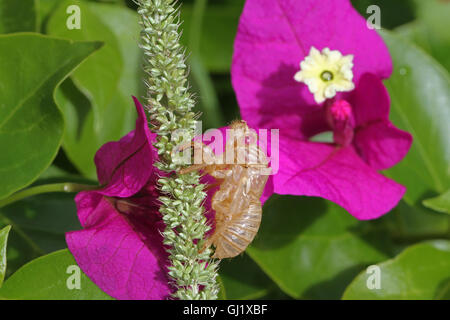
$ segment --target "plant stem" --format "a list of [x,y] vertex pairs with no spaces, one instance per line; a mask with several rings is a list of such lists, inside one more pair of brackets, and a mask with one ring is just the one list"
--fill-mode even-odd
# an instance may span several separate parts
[[[163,233],[164,243],[168,247],[169,259],[168,275],[175,291],[172,297],[186,300],[217,299],[219,288],[217,281],[217,272],[218,262],[209,259],[212,252],[209,248],[199,253],[205,234],[210,228],[207,224],[202,204],[207,196],[197,171],[182,175],[177,173],[183,166],[172,159],[172,151],[175,146],[192,142],[194,135],[196,114],[192,111],[195,103],[189,90],[185,51],[180,44],[179,13],[174,0],[138,0],[142,29],[141,36],[142,40],[141,47],[144,51],[145,62],[144,69],[148,76],[145,82],[148,88],[147,101],[148,110],[150,114],[151,128],[158,136],[155,145],[158,151],[160,161],[154,165],[159,169],[168,173],[168,177],[163,177],[158,180],[161,195],[159,199],[161,203],[160,210],[166,227]],[[184,133],[181,137],[173,134],[180,130]]]
[[65,183],[61,183],[49,184],[41,185],[22,190],[4,199],[0,200],[0,208],[8,205],[28,197],[35,195],[44,193],[57,192],[68,192],[66,193],[78,192],[84,190],[90,190],[98,187],[99,186],[85,185],[80,184],[67,182]]
[[200,44],[202,31],[203,19],[208,0],[195,0],[193,9],[192,18],[192,22],[191,29],[189,37],[189,44],[191,52],[196,55],[200,52]]

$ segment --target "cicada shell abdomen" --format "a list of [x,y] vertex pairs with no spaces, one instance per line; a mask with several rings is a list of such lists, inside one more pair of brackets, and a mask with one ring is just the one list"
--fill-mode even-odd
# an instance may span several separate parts
[[[256,236],[261,222],[262,212],[262,207],[260,199],[266,183],[268,176],[260,175],[258,168],[236,166],[231,176],[223,182],[221,188],[213,197],[213,208],[216,212],[216,229],[211,239],[211,243],[215,244],[216,250],[213,257],[221,259],[234,257],[243,252]],[[229,192],[231,186],[234,192],[228,193],[228,198],[224,198],[224,193]]]
[[231,221],[226,221],[220,226],[213,242],[216,247],[215,254],[212,256],[219,259],[235,257],[244,251],[253,240],[257,233],[261,222],[262,210],[261,204],[258,199],[258,202],[252,201],[249,205],[247,209],[236,217],[233,217]]

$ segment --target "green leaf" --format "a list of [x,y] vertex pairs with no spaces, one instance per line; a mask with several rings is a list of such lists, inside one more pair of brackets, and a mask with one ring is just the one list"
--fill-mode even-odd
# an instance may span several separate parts
[[390,29],[408,22],[414,20],[414,8],[410,0],[397,0],[393,1],[379,0],[351,0],[352,4],[359,12],[363,17],[367,19],[374,14],[371,12],[366,12],[370,5],[375,5],[380,8],[381,18],[381,27]]
[[446,71],[424,52],[400,37],[390,33],[381,32],[389,48],[393,60],[394,70],[392,76],[385,82],[391,97],[391,119],[396,126],[411,133],[414,138],[412,147],[405,159],[387,172],[390,177],[407,187],[407,192],[404,198],[409,205],[420,205],[422,200],[443,192],[450,188],[450,142],[448,138],[450,134],[450,114],[449,110],[450,100],[450,78]]
[[0,152],[0,198],[3,198],[31,183],[47,168],[55,157],[61,143],[64,127],[63,118],[53,99],[55,89],[63,79],[87,57],[100,47],[100,43],[90,42],[77,42],[53,38],[35,34],[15,34],[0,37],[0,97],[0,149],[4,151]]
[[[43,256],[32,261],[21,268],[8,279],[0,290],[0,298],[7,299],[35,300],[39,299],[46,300],[111,300],[111,298],[94,284],[77,266],[76,262],[69,251],[65,249]],[[78,271],[80,278],[80,289],[75,288],[70,284],[74,285]]]
[[450,286],[450,241],[445,241],[441,240],[422,243],[409,247],[395,258],[379,264],[380,272],[380,289],[368,289],[367,283],[371,275],[365,271],[358,275],[348,287],[343,295],[343,299],[352,300],[405,299],[403,300],[430,299],[441,299],[447,296]]
[[[135,110],[131,96],[140,96],[141,88],[141,53],[138,47],[139,31],[138,17],[136,13],[124,7],[109,4],[87,3],[75,1],[63,1],[50,18],[47,29],[50,34],[56,35],[77,40],[102,40],[105,44],[104,48],[93,56],[71,76],[71,80],[64,83],[57,94],[57,103],[62,109],[67,126],[66,133],[64,137],[63,146],[69,158],[81,173],[91,178],[96,178],[96,172],[93,160],[95,153],[104,143],[118,139],[133,129],[135,117]],[[68,16],[65,10],[69,4],[76,4],[80,6],[81,12],[81,30],[67,30],[66,25],[66,20]]]
[[367,221],[361,222],[357,220],[340,207],[328,201],[318,198],[286,196],[275,195],[271,197],[264,207],[262,225],[255,240],[247,250],[248,254],[275,283],[286,293],[295,298],[332,299],[340,298],[349,281],[367,265],[384,260],[395,253],[387,235],[379,236],[377,221]]
[[[199,31],[201,35],[194,35],[200,38],[199,57],[209,71],[219,73],[229,73],[230,69],[233,50],[233,45],[241,12],[245,1],[242,0],[224,1],[219,2],[209,1],[203,19],[202,25]],[[192,28],[195,28],[194,11],[192,6],[188,5],[182,6],[181,18],[183,25],[184,35],[181,40],[190,49],[190,43],[193,36],[191,32]]]
[[393,75],[386,82],[391,98],[391,118],[395,125],[411,133],[414,138],[412,147],[405,159],[387,172],[389,176],[407,187],[407,192],[403,200],[392,212],[382,219],[387,222],[390,232],[396,237],[418,240],[428,237],[448,237],[450,226],[450,220],[448,216],[431,211],[422,206],[422,201],[445,190],[450,184],[450,168],[447,160],[450,154],[450,146],[448,142],[450,115],[448,109],[450,98],[449,89],[450,85],[448,73],[424,52],[395,34],[384,32],[382,34],[389,47],[394,65]]
[[3,281],[5,276],[7,264],[7,260],[6,251],[7,245],[8,235],[11,229],[11,226],[7,226],[0,230],[0,288],[2,287]]
[[293,298],[286,294],[280,289],[277,287],[273,288],[271,288],[269,289],[267,294],[257,298],[257,300],[294,300]]
[[437,197],[429,199],[423,201],[424,206],[425,206],[436,211],[445,213],[450,214],[450,190],[448,190],[448,191]]
[[40,29],[42,33],[46,33],[46,25],[51,14],[57,7],[61,0],[39,0],[38,10],[38,14],[40,25]]
[[65,240],[65,232],[82,229],[78,221],[74,199],[74,194],[57,193],[59,194],[44,194],[28,198],[0,209],[0,227],[4,225],[12,225],[13,227],[9,237],[8,254],[8,262],[7,277],[11,274],[25,263],[39,256],[67,247]]
[[234,258],[222,260],[220,264],[220,278],[225,291],[226,299],[237,300],[257,299],[269,293],[271,289],[275,287],[273,283],[255,263],[245,254]]
[[397,31],[410,40],[414,42],[425,50],[445,67],[450,72],[450,35],[448,31],[450,28],[450,21],[448,18],[450,14],[450,3],[438,0],[431,0],[423,1],[416,0],[416,10],[417,20],[411,23],[405,25],[398,28]]
[[38,23],[36,15],[36,7],[35,0],[22,0],[18,1],[12,0],[0,0],[0,34],[19,32],[32,31],[36,31]]
[[380,221],[385,224],[390,235],[395,239],[403,242],[408,241],[418,241],[426,239],[441,238],[450,238],[450,216],[430,210],[421,206],[411,206],[402,200],[391,212],[381,218]]

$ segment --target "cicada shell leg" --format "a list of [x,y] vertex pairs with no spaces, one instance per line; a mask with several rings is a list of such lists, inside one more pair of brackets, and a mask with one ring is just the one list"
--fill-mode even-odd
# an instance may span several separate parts
[[[180,175],[181,174],[186,174],[191,172],[200,170],[213,171],[215,167],[215,155],[211,148],[200,142],[192,142],[192,144],[188,146],[190,147],[191,145],[195,147],[193,148],[198,148],[202,149],[202,157],[203,163],[200,163],[194,164],[186,168],[179,170]],[[185,148],[184,149],[180,149],[180,150],[184,150]],[[207,160],[205,163],[205,159]]]
[[183,175],[191,172],[196,171],[203,169],[209,165],[207,164],[195,164],[185,168],[184,168],[180,170],[179,169],[179,173]]
[[206,188],[205,186],[204,191],[208,191],[217,187],[221,185],[221,181],[216,182],[211,184],[206,185]]

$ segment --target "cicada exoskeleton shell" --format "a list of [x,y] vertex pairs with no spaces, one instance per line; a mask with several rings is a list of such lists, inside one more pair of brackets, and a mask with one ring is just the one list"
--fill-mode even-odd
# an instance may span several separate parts
[[[215,213],[215,229],[213,234],[207,239],[203,246],[203,250],[213,244],[216,248],[213,257],[220,259],[233,257],[243,252],[255,237],[261,223],[262,209],[260,198],[264,190],[270,171],[267,157],[257,144],[257,133],[248,128],[244,121],[237,121],[230,125],[230,129],[236,130],[236,138],[226,142],[226,150],[228,158],[227,164],[217,160],[217,164],[211,164],[197,165],[181,170],[182,174],[193,170],[200,169],[215,178],[220,186],[211,199],[211,206]],[[233,161],[229,164],[230,153]],[[210,150],[206,149],[208,153],[210,155]],[[229,152],[231,147],[233,152]]]

